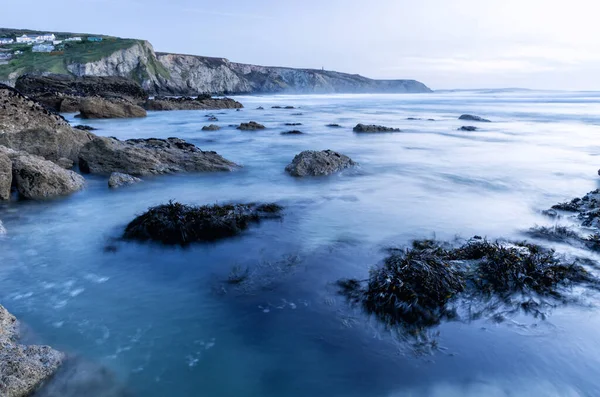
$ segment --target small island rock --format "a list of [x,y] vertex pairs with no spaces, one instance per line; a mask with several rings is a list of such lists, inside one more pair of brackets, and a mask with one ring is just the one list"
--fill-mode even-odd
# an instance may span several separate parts
[[354,127],[353,131],[355,132],[362,133],[367,133],[388,132],[400,132],[401,130],[397,128],[394,128],[377,125],[371,125],[359,124]]
[[329,175],[342,170],[356,165],[356,163],[347,156],[330,150],[322,151],[304,151],[294,157],[293,161],[284,169],[291,175],[296,177],[313,176],[320,176]]

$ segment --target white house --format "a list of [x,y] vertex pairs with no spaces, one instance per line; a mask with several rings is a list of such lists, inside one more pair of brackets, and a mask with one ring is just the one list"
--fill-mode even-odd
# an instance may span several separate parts
[[67,38],[63,41],[82,41],[82,38],[80,37],[70,37],[68,38]]
[[16,38],[16,42],[19,43],[31,43],[35,41],[35,37],[29,36],[24,34],[24,35],[21,36]]
[[45,34],[39,35],[36,37],[36,41],[42,42],[51,41],[49,42],[56,40],[56,36],[54,34],[46,33]]
[[54,40],[53,43],[53,45],[58,45],[62,43],[64,41],[62,40]]
[[11,44],[15,41],[11,38],[0,38],[0,45]]
[[50,44],[37,44],[32,47],[32,52],[51,52],[54,50],[54,46]]

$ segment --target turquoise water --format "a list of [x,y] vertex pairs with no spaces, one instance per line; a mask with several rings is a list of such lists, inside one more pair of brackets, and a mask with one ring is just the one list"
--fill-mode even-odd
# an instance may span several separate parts
[[[0,240],[0,302],[31,328],[30,340],[51,345],[112,373],[111,381],[89,386],[86,395],[181,396],[374,396],[600,396],[597,296],[585,295],[590,307],[557,307],[545,321],[520,315],[499,323],[488,320],[445,323],[432,331],[440,348],[422,355],[339,298],[331,283],[342,277],[367,277],[369,268],[385,258],[384,247],[404,245],[414,238],[469,236],[520,238],[529,226],[550,224],[538,211],[599,187],[596,171],[600,166],[600,93],[526,92],[465,92],[421,95],[357,95],[238,97],[245,110],[153,112],[146,119],[93,121],[97,134],[125,138],[178,136],[245,166],[232,174],[202,174],[153,177],[136,186],[109,192],[106,178],[89,176],[86,190],[66,198],[41,203],[21,202],[0,206],[0,216],[9,234]],[[127,222],[144,209],[171,199],[196,204],[222,202],[275,201],[285,206],[284,219],[262,223],[239,237],[214,244],[202,244],[183,249],[116,241]],[[361,166],[326,178],[293,179],[282,171],[295,155],[305,149],[331,149],[347,154]],[[257,281],[249,288],[238,290],[225,282],[235,266],[252,271]],[[402,128],[402,133],[357,136],[351,128],[359,122]],[[228,125],[252,120],[265,124],[266,131],[241,132]],[[209,112],[216,115],[223,130],[211,132],[200,131]],[[464,112],[492,119],[494,123],[476,124],[456,120]],[[306,135],[281,137],[280,132],[299,128]],[[80,395],[82,390],[67,386],[59,395]],[[461,125],[478,125],[478,132],[457,132]],[[274,105],[293,105],[300,109],[269,109]],[[301,127],[285,127],[286,122],[301,122]],[[326,128],[329,123],[340,123],[344,128]]]

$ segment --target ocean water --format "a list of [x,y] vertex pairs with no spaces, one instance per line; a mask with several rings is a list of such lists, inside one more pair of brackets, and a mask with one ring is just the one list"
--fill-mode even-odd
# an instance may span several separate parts
[[[244,96],[236,98],[245,105],[244,110],[151,112],[146,119],[89,121],[98,134],[120,138],[179,137],[243,165],[240,171],[224,174],[198,174],[152,177],[136,186],[110,191],[105,177],[89,176],[87,189],[69,197],[43,202],[14,202],[0,206],[0,216],[9,234],[0,239],[0,302],[29,326],[27,340],[51,345],[70,354],[87,369],[40,395],[281,397],[512,396],[600,396],[599,297],[583,292],[587,305],[556,307],[546,319],[518,315],[499,322],[485,319],[444,323],[431,331],[438,348],[422,352],[348,305],[331,284],[341,277],[367,278],[369,269],[384,259],[386,247],[407,245],[412,239],[427,237],[447,239],[477,235],[498,238],[522,239],[529,226],[553,224],[539,211],[599,187],[597,172],[600,162],[600,93],[582,92],[488,91],[409,95]],[[182,249],[118,241],[124,227],[137,213],[168,200],[194,204],[261,201],[283,204],[284,218],[255,226],[237,238]],[[309,149],[333,149],[349,156],[361,166],[330,177],[295,179],[283,172],[296,153]],[[351,130],[358,122],[402,128],[402,133],[358,135]],[[256,281],[242,290],[225,282],[233,268],[248,269]],[[252,120],[265,124],[266,131],[239,131],[229,125]],[[205,133],[206,113],[217,116],[223,130]],[[465,112],[492,119],[493,123],[462,122],[457,118]],[[306,135],[282,136],[280,132],[298,128]],[[480,127],[476,132],[456,131],[462,124]],[[293,105],[297,110],[270,109],[275,105]],[[283,126],[291,121],[303,124],[295,127]],[[343,128],[325,127],[336,122]]]

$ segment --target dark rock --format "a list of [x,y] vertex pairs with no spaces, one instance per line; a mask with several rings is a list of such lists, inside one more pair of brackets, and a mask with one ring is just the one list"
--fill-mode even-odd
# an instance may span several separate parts
[[463,126],[458,129],[459,131],[463,131],[472,132],[477,131],[477,127],[471,126]]
[[19,344],[20,333],[19,324],[16,318],[0,305],[0,395],[4,397],[23,397],[32,395],[37,388],[55,374],[61,365],[65,357],[63,353],[57,351],[47,346],[27,346]]
[[328,124],[325,126],[332,128],[341,128],[341,125],[337,124]]
[[282,106],[273,106],[270,108],[275,109],[282,109]]
[[147,116],[146,110],[141,107],[130,102],[119,98],[113,98],[109,99],[100,97],[87,97],[81,101],[79,110],[81,118],[86,119],[126,118],[138,118]]
[[359,124],[354,127],[353,131],[355,132],[362,133],[366,133],[387,132],[400,132],[401,130],[397,128],[393,128],[377,125],[371,125]]
[[294,157],[293,161],[284,169],[291,175],[296,177],[313,176],[320,176],[329,175],[342,170],[356,165],[356,163],[347,156],[330,150],[322,151],[304,151]]
[[264,107],[260,106],[257,108],[255,109],[257,110],[264,110]]
[[114,172],[118,172],[138,176],[157,174],[165,174],[181,172],[198,172],[231,171],[239,167],[236,164],[225,159],[215,152],[203,151],[191,144],[179,138],[158,139],[132,139],[124,141],[120,141],[114,138],[98,137],[84,146],[80,154],[79,164],[82,172],[108,175]]
[[304,114],[302,113],[293,113],[290,115],[295,116],[301,116]]
[[210,125],[202,127],[202,131],[215,131],[220,130],[221,127],[217,125],[213,124],[210,124]]
[[249,227],[251,223],[258,223],[261,219],[279,217],[282,208],[275,204],[241,204],[202,206],[198,207],[171,202],[170,203],[151,208],[145,213],[137,217],[126,227],[123,237],[128,240],[136,240],[145,241],[150,240],[172,245],[184,245],[194,242],[213,241],[237,235]]
[[468,114],[464,114],[459,117],[459,120],[464,120],[482,122],[491,122],[490,120],[482,118],[478,116]]
[[207,120],[213,122],[219,121],[218,120],[218,118],[214,116],[209,117]]
[[241,123],[237,128],[237,129],[242,130],[254,130],[265,129],[265,126],[261,124],[257,123],[253,121],[251,121],[247,123]]
[[286,123],[283,125],[288,126],[299,126],[303,124],[301,123]]
[[[10,87],[0,84],[0,132],[0,145],[19,151],[23,151],[40,156],[52,161],[56,161],[61,158],[76,160],[81,147],[92,139],[93,135],[88,132],[73,129],[65,119],[31,100]],[[7,110],[1,111],[3,105]]]
[[117,188],[130,185],[136,184],[142,181],[142,180],[138,178],[131,175],[117,172],[113,172],[110,176],[108,183],[109,188]]
[[145,109],[153,111],[184,110],[207,110],[230,109],[236,109],[243,108],[242,104],[230,98],[218,98],[204,97],[200,98],[182,97],[168,97],[158,96],[153,99],[147,100],[144,105]]
[[72,128],[74,128],[80,130],[86,131],[90,131],[97,130],[96,128],[86,125],[77,125]]
[[293,130],[289,131],[281,132],[281,135],[300,135],[304,134],[304,133],[298,130]]

